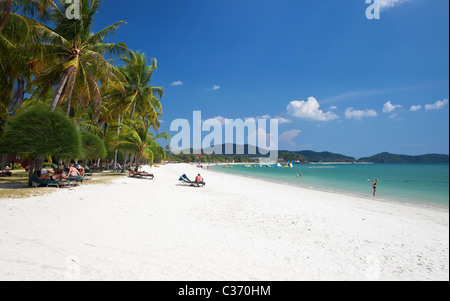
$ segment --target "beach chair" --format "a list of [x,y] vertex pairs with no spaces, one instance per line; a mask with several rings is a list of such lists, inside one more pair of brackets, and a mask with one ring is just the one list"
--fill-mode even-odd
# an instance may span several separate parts
[[76,183],[83,183],[83,182],[85,179],[85,177],[79,176],[70,176],[72,177],[68,177],[67,181],[69,182]]
[[114,172],[121,172],[122,170],[122,168],[118,167],[114,167],[113,165],[109,165],[108,168],[108,170],[112,170]]
[[12,173],[8,171],[4,170],[0,171],[0,177],[4,177],[6,176],[11,177],[12,175]]
[[203,187],[207,184],[204,182],[199,182],[191,181],[184,173],[179,179],[179,181],[186,185],[196,187]]
[[40,180],[37,178],[32,178],[32,183],[34,186],[36,188],[40,186],[44,186],[48,187],[53,186],[59,188],[60,188],[66,185],[66,184],[70,184],[66,181],[54,180]]
[[150,173],[144,172],[137,172],[129,168],[128,169],[129,173],[129,177],[137,178],[142,179],[148,179],[152,180],[154,179],[154,175]]

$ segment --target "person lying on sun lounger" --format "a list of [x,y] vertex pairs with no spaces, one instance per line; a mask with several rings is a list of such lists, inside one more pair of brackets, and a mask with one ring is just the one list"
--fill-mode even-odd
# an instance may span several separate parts
[[155,176],[152,173],[144,172],[135,171],[131,169],[129,169],[129,176],[134,177],[148,177],[152,178]]
[[0,177],[7,176],[12,176],[12,173],[10,171],[6,170],[0,170]]
[[205,186],[206,184],[200,174],[198,174],[195,181],[191,181],[186,175],[187,174],[183,174],[180,178],[179,181],[183,182],[184,184],[188,184],[191,186],[197,186],[195,187]]
[[40,177],[38,177],[38,180],[49,181],[62,181],[68,179],[62,173],[58,174],[53,174],[49,171],[47,170],[43,170]]

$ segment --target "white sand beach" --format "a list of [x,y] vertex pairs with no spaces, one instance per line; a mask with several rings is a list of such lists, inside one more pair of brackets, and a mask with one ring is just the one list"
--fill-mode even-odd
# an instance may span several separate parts
[[121,177],[108,184],[84,185],[71,189],[61,189],[47,195],[22,199],[0,199],[0,280],[160,280],[164,281],[215,280],[233,281],[252,280],[274,281],[281,280],[449,280],[449,211],[411,205],[385,202],[305,189],[209,171],[201,170],[207,185],[203,188],[179,186],[178,177],[184,173],[193,178],[200,171],[197,167],[183,164],[165,166],[151,170],[156,176],[153,181]]

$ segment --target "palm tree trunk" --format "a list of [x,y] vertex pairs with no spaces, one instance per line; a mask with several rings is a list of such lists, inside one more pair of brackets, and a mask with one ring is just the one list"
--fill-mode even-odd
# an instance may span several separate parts
[[34,160],[30,160],[29,173],[29,178],[28,187],[32,187],[32,182],[31,180],[33,176],[34,172],[36,159],[32,159]]
[[[117,166],[118,160],[117,156],[118,158],[118,150],[115,150],[114,161],[114,165],[115,169]],[[118,119],[117,136],[121,135],[120,134],[120,129],[121,117],[119,113]]]
[[[3,154],[2,157],[1,170],[4,170],[6,168],[7,154]],[[5,117],[4,126],[4,130],[6,133],[6,131],[8,127],[8,116]]]
[[52,102],[51,107],[50,107],[53,112],[56,108],[61,99],[62,95],[68,79],[72,72],[75,67],[76,66],[70,66],[65,72],[62,78],[57,92]]
[[136,164],[135,171],[138,172],[140,165],[140,156],[138,155],[136,155],[135,160],[136,163],[134,164]]
[[72,73],[70,77],[70,81],[68,83],[67,98],[68,96],[66,111],[66,117],[69,118],[70,114],[71,103],[73,88],[74,88],[77,72],[76,68]]
[[[136,109],[136,101],[133,106],[131,114],[130,119],[129,127],[131,128],[132,124],[132,121],[134,117]],[[122,168],[122,172],[124,172],[124,169],[126,164],[128,160],[129,153],[127,150],[124,155],[124,160]]]
[[3,0],[1,4],[1,9],[2,11],[0,17],[0,32],[2,32],[4,28],[5,28],[9,18],[11,10],[11,0]]

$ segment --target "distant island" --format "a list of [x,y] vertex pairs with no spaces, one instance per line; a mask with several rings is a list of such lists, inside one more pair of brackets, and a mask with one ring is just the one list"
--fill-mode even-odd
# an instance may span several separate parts
[[449,163],[449,155],[433,154],[428,154],[417,156],[400,155],[384,152],[370,157],[362,158],[358,160],[359,162],[382,163]]
[[385,152],[369,157],[365,157],[358,159],[340,154],[328,152],[317,152],[306,150],[307,151],[289,152],[284,151],[279,153],[283,156],[290,153],[302,156],[305,160],[294,160],[301,162],[310,162],[314,163],[323,162],[350,163],[383,163],[387,164],[391,163],[449,163],[449,155],[437,154],[428,154],[416,156],[393,154]]

